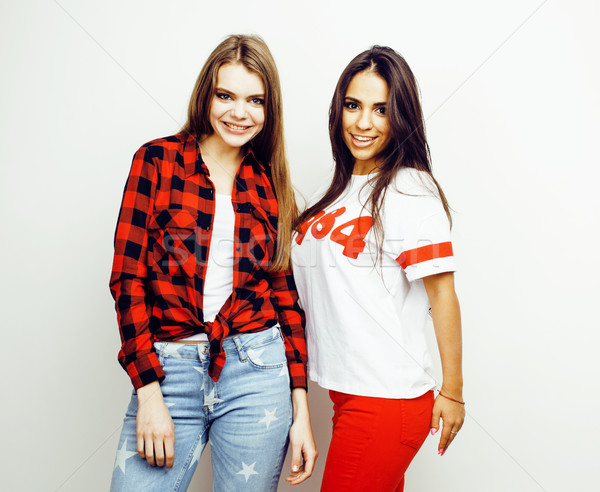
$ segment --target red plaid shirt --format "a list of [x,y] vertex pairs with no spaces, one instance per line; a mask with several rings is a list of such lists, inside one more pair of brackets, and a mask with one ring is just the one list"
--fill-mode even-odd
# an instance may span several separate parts
[[208,334],[211,357],[209,372],[216,381],[227,360],[221,346],[225,337],[244,332],[256,332],[279,323],[283,334],[292,387],[306,387],[306,348],[304,334],[304,314],[299,307],[295,284],[290,271],[274,274],[267,271],[274,254],[278,210],[271,179],[270,166],[258,162],[251,151],[244,157],[235,178],[232,199],[235,215],[233,291],[212,323],[203,320],[203,290],[215,207],[214,188],[200,154],[195,136],[178,135],[150,141],[141,147],[135,155],[125,189],[115,235],[115,251],[110,287],[115,299],[122,344],[118,360],[129,375],[135,389],[157,380],[162,381],[164,374],[153,347],[153,341],[177,340],[200,332]]

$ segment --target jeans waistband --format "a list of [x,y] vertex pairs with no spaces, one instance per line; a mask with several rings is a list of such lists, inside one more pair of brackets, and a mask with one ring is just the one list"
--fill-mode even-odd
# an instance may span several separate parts
[[[223,349],[226,355],[239,354],[243,361],[245,357],[245,350],[251,347],[257,347],[265,344],[277,337],[282,337],[279,325],[278,323],[272,327],[256,332],[242,333],[227,337],[223,341]],[[209,342],[205,341],[200,341],[195,344],[171,342],[167,341],[158,341],[154,342],[155,349],[160,357],[171,357],[183,359],[198,359],[203,360],[209,358]]]

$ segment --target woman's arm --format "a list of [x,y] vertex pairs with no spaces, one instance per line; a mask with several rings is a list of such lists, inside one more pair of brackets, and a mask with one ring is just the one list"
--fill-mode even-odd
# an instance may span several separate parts
[[306,389],[307,385],[306,367],[307,355],[305,336],[305,315],[299,304],[295,282],[291,270],[276,272],[270,272],[271,286],[277,301],[278,320],[284,341],[289,372],[292,388],[300,387]]
[[431,428],[434,435],[439,428],[439,420],[442,419],[443,425],[440,441],[438,447],[438,453],[442,456],[464,423],[465,415],[464,405],[453,400],[463,402],[462,351],[461,323],[459,302],[454,289],[454,273],[448,272],[422,278],[430,302],[435,332],[442,365],[443,379],[441,391],[434,403]]
[[147,301],[147,267],[148,226],[154,207],[154,197],[158,180],[158,173],[153,161],[152,148],[147,144],[139,149],[135,154],[124,192],[114,239],[114,254],[110,285],[110,289],[116,304],[116,309],[122,344],[119,354],[119,361],[130,377],[135,390],[154,381],[161,381],[164,377],[164,373],[153,348],[153,337],[149,329],[150,311]]
[[110,284],[111,292],[116,302],[116,309],[122,344],[119,354],[119,361],[130,377],[138,396],[137,427],[137,450],[141,457],[146,459],[151,466],[158,465],[172,467],[174,437],[172,419],[164,402],[159,383],[165,377],[153,347],[153,338],[149,329],[149,311],[146,294],[147,274],[146,256],[148,241],[147,226],[154,207],[154,198],[157,182],[157,171],[151,157],[148,146],[143,146],[134,157],[124,193],[115,234],[115,251]]
[[307,356],[304,328],[305,322],[304,314],[298,303],[298,296],[294,280],[291,271],[270,273],[272,288],[278,303],[278,318],[286,349],[286,355],[291,379],[293,411],[293,423],[290,432],[290,440],[292,451],[292,474],[285,479],[293,485],[300,483],[311,476],[318,454],[312,433],[307,396],[306,360]]
[[312,432],[307,396],[307,391],[303,388],[294,388],[292,392],[293,416],[293,422],[290,432],[290,440],[292,451],[291,469],[292,473],[286,479],[290,484],[295,485],[302,482],[311,476],[318,453]]

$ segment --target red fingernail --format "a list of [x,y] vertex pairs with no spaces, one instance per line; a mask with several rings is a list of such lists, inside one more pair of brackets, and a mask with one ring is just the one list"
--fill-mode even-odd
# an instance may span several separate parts
[[445,449],[440,449],[438,452],[439,456],[443,456],[445,453]]
[[430,433],[432,436],[436,434],[434,433],[436,433],[438,429],[434,428],[431,428],[430,431]]

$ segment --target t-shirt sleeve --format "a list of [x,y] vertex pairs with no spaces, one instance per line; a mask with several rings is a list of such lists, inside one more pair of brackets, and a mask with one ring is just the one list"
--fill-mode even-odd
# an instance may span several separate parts
[[441,273],[456,271],[456,267],[450,233],[450,224],[441,200],[429,185],[416,184],[402,193],[394,192],[391,200],[386,201],[386,223],[392,230],[393,252],[397,254],[396,261],[403,269],[409,281]]

